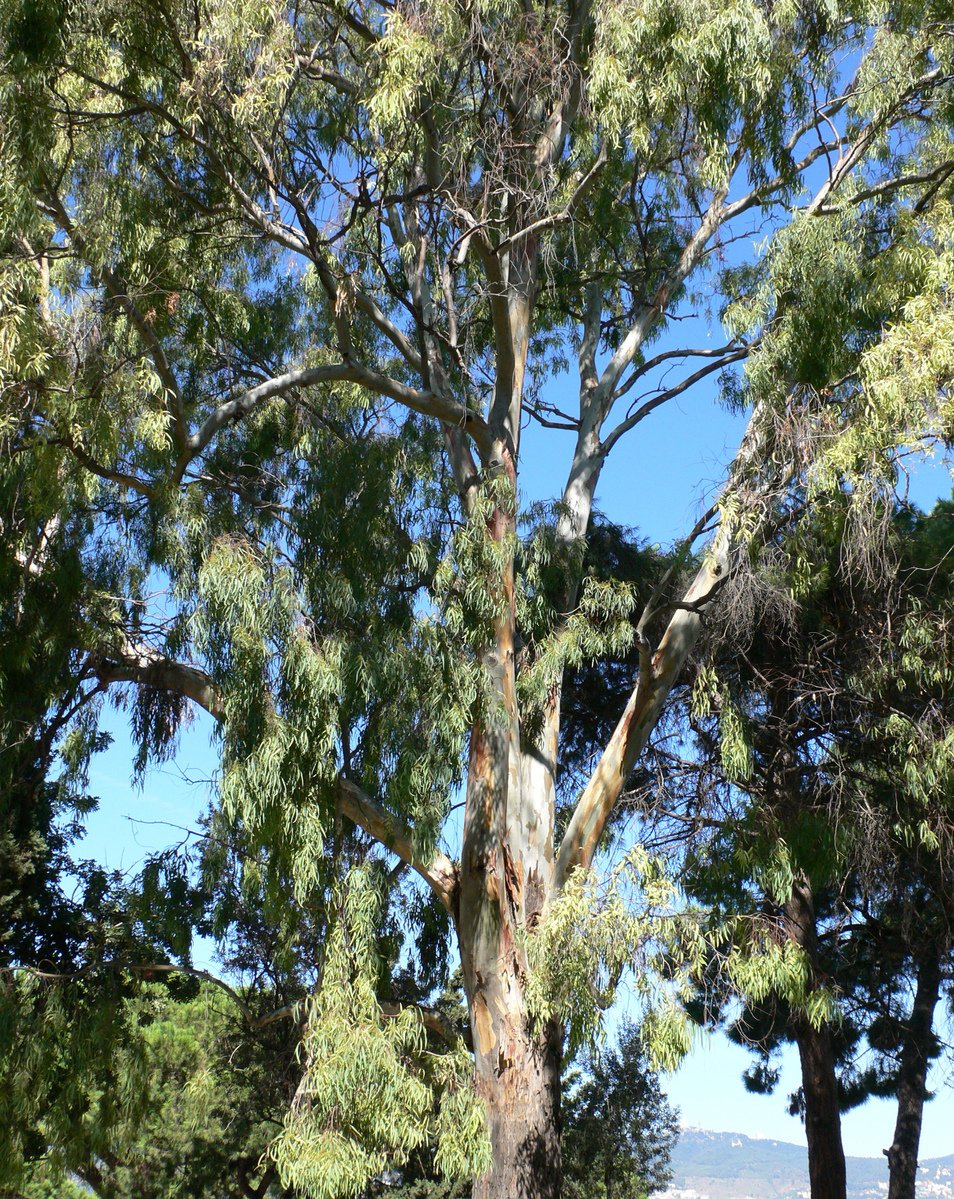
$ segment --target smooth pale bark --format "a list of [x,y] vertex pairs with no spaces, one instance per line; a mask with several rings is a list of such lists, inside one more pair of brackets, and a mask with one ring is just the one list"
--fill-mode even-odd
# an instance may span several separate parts
[[[841,1133],[839,1090],[830,1027],[825,1024],[816,1029],[805,1017],[797,1017],[794,1024],[794,1033],[799,1052],[805,1105],[805,1127],[808,1150],[811,1199],[846,1199],[846,1165]],[[818,953],[813,896],[809,881],[803,876],[795,880],[791,896],[784,906],[786,933],[801,947],[807,958],[813,979],[818,977]]]
[[458,930],[462,969],[469,1008],[478,1092],[485,1101],[493,1164],[489,1173],[474,1183],[473,1199],[559,1199],[562,1177],[559,1135],[560,1082],[563,1032],[555,1025],[542,1033],[533,1028],[525,1005],[523,985],[527,968],[518,925],[525,908],[523,854],[529,847],[500,836],[505,815],[495,793],[487,785],[495,774],[489,752],[496,741],[499,755],[504,748],[498,738],[476,729],[472,742],[464,863],[461,872]]
[[[628,702],[607,745],[577,803],[561,843],[556,863],[552,893],[556,896],[575,867],[589,868],[611,813],[636,762],[650,736],[702,630],[704,615],[729,575],[738,532],[729,522],[721,525],[702,564],[679,603],[660,606],[674,609],[654,653],[646,640],[642,645],[639,675]],[[771,426],[760,406],[754,408],[727,483],[727,491],[747,489],[751,515],[757,516],[764,498],[762,489],[772,483],[752,482],[753,473],[771,452]],[[644,613],[641,625],[655,612]]]
[[448,910],[453,910],[454,896],[457,880],[457,869],[448,857],[439,851],[424,860],[414,849],[411,833],[398,819],[375,804],[356,785],[345,779],[338,779],[338,804],[342,813],[388,848],[409,865],[426,881]]
[[727,557],[717,551],[701,569],[683,600],[683,608],[672,617],[662,640],[647,669],[641,669],[639,680],[606,748],[577,805],[563,839],[557,861],[555,888],[559,890],[575,867],[588,867],[591,863],[611,812],[635,764],[660,716],[667,698],[682,670],[701,630],[702,610],[712,597],[727,568]]
[[205,671],[190,664],[175,661],[167,658],[148,646],[125,639],[107,653],[98,652],[91,657],[90,663],[101,682],[105,684],[133,682],[171,691],[194,702],[219,720],[224,719],[224,705],[222,697]]
[[[501,610],[494,629],[494,640],[482,656],[489,683],[489,700],[471,734],[456,923],[464,984],[469,1009],[478,1092],[485,1101],[493,1162],[490,1172],[474,1184],[474,1199],[559,1199],[562,1179],[559,1137],[559,1110],[563,1033],[555,1024],[545,1031],[535,1028],[525,1003],[524,986],[527,970],[524,943],[529,914],[539,912],[551,881],[553,858],[551,772],[541,760],[521,754],[515,675],[513,566],[509,562],[501,575]],[[514,536],[514,513],[499,507],[489,518],[487,534],[501,546]],[[516,482],[508,443],[497,446],[498,460]]]
[[915,1199],[918,1157],[924,1105],[927,1095],[926,1080],[929,1063],[938,1051],[933,1031],[934,1012],[939,998],[941,978],[940,958],[936,949],[932,947],[918,965],[916,989],[911,1013],[906,1025],[899,1070],[897,1091],[898,1109],[893,1143],[885,1152],[889,1168],[888,1199]]

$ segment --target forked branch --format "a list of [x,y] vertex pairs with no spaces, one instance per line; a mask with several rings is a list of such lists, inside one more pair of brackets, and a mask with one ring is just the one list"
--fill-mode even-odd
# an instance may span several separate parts
[[[728,576],[736,529],[721,525],[703,563],[673,614],[653,655],[645,639],[645,628],[640,627],[640,672],[623,713],[579,799],[561,843],[555,867],[552,894],[557,895],[574,868],[589,868],[611,813],[636,762],[646,744],[698,638],[704,613]],[[756,405],[731,471],[727,490],[742,484],[764,451],[762,407]]]

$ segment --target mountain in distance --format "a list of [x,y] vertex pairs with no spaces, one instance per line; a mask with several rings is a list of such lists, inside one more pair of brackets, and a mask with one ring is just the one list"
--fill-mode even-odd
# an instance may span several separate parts
[[[673,1152],[672,1161],[673,1177],[662,1199],[810,1199],[806,1147],[773,1140],[750,1138],[741,1134],[712,1132],[684,1128]],[[885,1199],[888,1184],[887,1159],[848,1157],[847,1162],[848,1199]],[[923,1161],[919,1168],[917,1191],[918,1199],[954,1199],[954,1159],[953,1155]]]

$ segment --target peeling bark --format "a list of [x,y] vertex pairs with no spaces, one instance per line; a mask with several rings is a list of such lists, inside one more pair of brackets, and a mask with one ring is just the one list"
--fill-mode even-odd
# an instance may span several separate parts
[[[557,1025],[538,1031],[525,1003],[526,962],[525,935],[540,914],[551,884],[558,709],[549,711],[542,741],[528,753],[523,752],[516,694],[515,634],[516,622],[512,561],[505,561],[499,581],[501,612],[482,658],[490,695],[471,732],[456,923],[465,991],[469,1007],[478,1092],[485,1102],[492,1153],[492,1169],[474,1184],[474,1199],[558,1199],[562,1186],[558,1119],[563,1032]],[[500,507],[489,518],[487,535],[502,547],[513,537],[515,513]],[[512,438],[503,435],[495,446],[495,460],[517,486]],[[519,391],[525,347],[517,355],[514,389]],[[503,407],[500,416],[505,429],[510,407]],[[497,395],[503,405],[507,388]]]
[[491,1030],[496,1042],[487,1054],[477,1052],[478,1091],[485,1100],[493,1158],[492,1171],[474,1184],[472,1199],[560,1199],[562,1175],[559,1104],[563,1033],[556,1025],[541,1033],[534,1033],[516,1013],[500,1013]]
[[559,1132],[559,1102],[562,1032],[555,1025],[542,1034],[534,1030],[523,999],[526,965],[519,927],[526,909],[523,876],[524,845],[501,837],[499,792],[495,795],[487,785],[494,773],[489,751],[495,740],[478,728],[473,735],[458,926],[461,961],[470,1014],[478,1092],[485,1102],[493,1161],[491,1172],[474,1184],[473,1199],[559,1199],[561,1180]]
[[[508,821],[510,787],[499,788],[510,751],[502,728],[475,728],[472,739],[459,906],[458,933],[465,990],[468,997],[478,1091],[485,1103],[494,1164],[489,1174],[474,1183],[474,1199],[558,1199],[561,1183],[559,1116],[562,1030],[554,1024],[542,1033],[534,1028],[524,1000],[526,964],[522,935],[530,911],[537,909],[544,891],[536,873],[547,868],[547,853],[539,854],[539,827],[526,823],[516,795],[512,819]],[[538,807],[525,795],[528,811]],[[523,793],[519,777],[515,790]]]

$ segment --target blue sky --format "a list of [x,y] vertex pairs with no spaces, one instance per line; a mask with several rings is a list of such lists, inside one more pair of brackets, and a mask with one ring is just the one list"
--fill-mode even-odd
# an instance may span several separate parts
[[[714,493],[741,435],[744,419],[724,412],[715,401],[712,389],[704,386],[659,410],[616,448],[603,475],[597,504],[610,518],[634,527],[651,540],[666,544],[685,532]],[[193,827],[209,800],[217,760],[210,719],[200,713],[182,737],[175,761],[151,770],[141,786],[131,784],[132,754],[124,714],[109,710],[107,720],[116,741],[92,764],[92,791],[101,797],[101,809],[90,818],[82,852],[115,869],[134,871],[145,856],[182,839],[175,826]],[[702,1037],[685,1064],[667,1080],[667,1088],[686,1125],[805,1143],[801,1123],[786,1113],[785,1096],[799,1085],[797,1055],[792,1051],[785,1058],[781,1082],[775,1096],[754,1096],[745,1091],[740,1075],[750,1061],[747,1054],[721,1037]],[[525,434],[523,483],[527,500],[551,497],[559,490],[573,447],[568,435],[532,428]],[[845,1149],[850,1155],[879,1156],[893,1136],[894,1107],[888,1101],[872,1101],[844,1118]],[[954,1150],[954,1073],[943,1064],[930,1079],[941,1094],[926,1108],[921,1156],[939,1156]],[[926,508],[951,489],[948,470],[934,463],[915,472],[910,497]],[[196,946],[196,964],[208,965],[211,946]],[[627,1010],[625,994],[612,1022]]]

